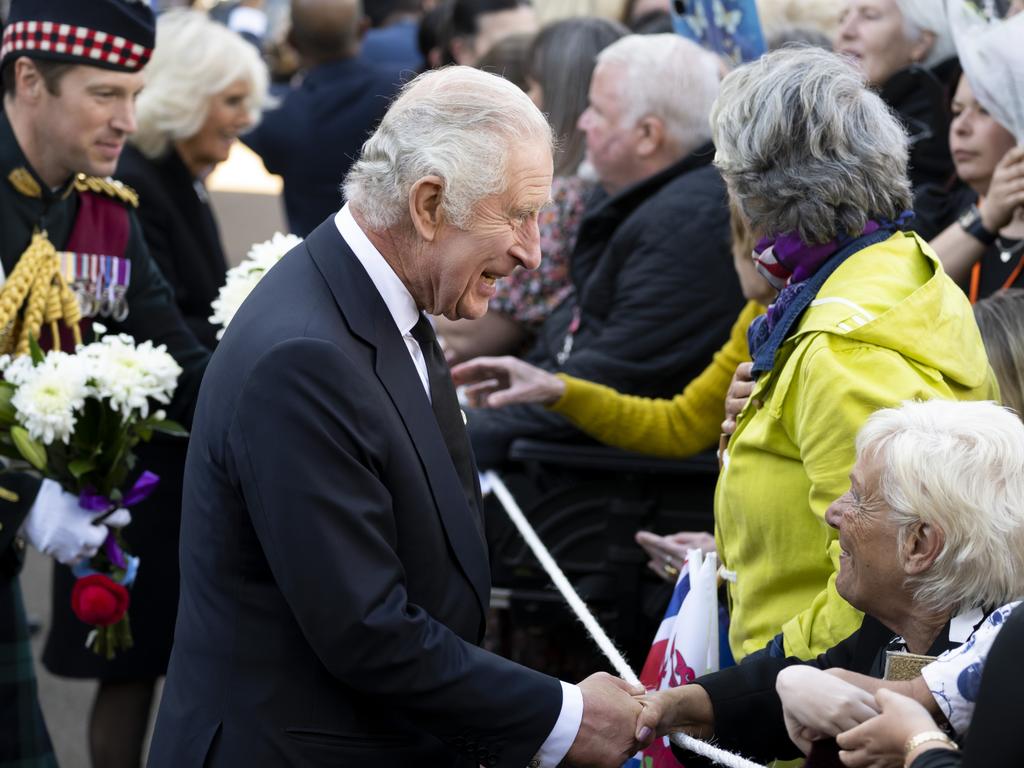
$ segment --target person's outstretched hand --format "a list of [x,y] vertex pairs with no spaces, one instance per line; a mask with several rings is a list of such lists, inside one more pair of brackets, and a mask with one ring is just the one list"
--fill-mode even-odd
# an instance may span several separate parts
[[480,357],[452,367],[452,377],[456,386],[466,386],[465,393],[473,407],[501,407],[514,404],[535,403],[547,405],[556,401],[565,392],[565,383],[554,375],[512,356]]
[[576,768],[619,768],[639,749],[648,745],[653,737],[653,733],[644,744],[636,740],[637,720],[643,707],[637,697],[643,693],[642,687],[632,685],[607,673],[601,672],[590,676],[578,684],[583,694],[583,718],[577,736],[565,757],[564,764]]

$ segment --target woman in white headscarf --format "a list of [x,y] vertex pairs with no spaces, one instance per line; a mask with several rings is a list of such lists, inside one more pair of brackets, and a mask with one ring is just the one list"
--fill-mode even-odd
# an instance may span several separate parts
[[964,70],[953,101],[954,119],[950,127],[949,142],[959,179],[963,182],[962,191],[955,195],[953,211],[960,217],[931,242],[947,272],[967,290],[972,303],[1005,288],[1024,287],[1024,44],[1024,15],[988,22],[962,0],[949,0],[950,17]]

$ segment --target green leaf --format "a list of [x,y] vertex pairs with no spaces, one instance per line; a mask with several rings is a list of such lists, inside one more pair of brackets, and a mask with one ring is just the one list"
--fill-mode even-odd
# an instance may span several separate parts
[[82,458],[73,460],[68,463],[68,470],[75,479],[80,479],[89,472],[93,471],[96,467],[96,462],[89,458]]
[[176,422],[171,420],[160,420],[156,421],[147,422],[145,426],[156,432],[175,437],[182,437],[187,438],[190,434],[183,426]]
[[47,454],[44,446],[30,436],[27,430],[20,426],[13,426],[10,432],[13,441],[22,457],[38,470],[45,471],[47,463]]
[[34,365],[38,365],[44,361],[45,355],[38,343],[37,338],[31,334],[29,336],[29,341],[31,357]]
[[11,404],[11,400],[16,390],[15,386],[8,382],[0,380],[0,425],[12,425],[16,423],[16,410]]

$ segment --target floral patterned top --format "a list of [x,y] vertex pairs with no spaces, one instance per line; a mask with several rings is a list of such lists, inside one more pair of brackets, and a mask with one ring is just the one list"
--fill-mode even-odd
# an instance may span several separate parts
[[922,669],[922,674],[935,701],[957,734],[961,736],[967,733],[973,714],[984,667],[990,648],[1003,625],[1020,600],[1003,606],[993,611],[964,644],[943,654]]
[[506,314],[530,331],[536,330],[562,301],[574,291],[569,272],[569,258],[574,248],[587,197],[592,187],[577,176],[554,177],[552,184],[552,203],[542,210],[539,217],[540,243],[542,262],[536,270],[526,270],[520,267],[510,276],[498,282],[496,295],[490,302],[490,311]]

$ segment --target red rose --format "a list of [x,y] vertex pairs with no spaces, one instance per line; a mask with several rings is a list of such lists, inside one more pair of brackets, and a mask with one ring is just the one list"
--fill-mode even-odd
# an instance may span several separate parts
[[88,625],[108,626],[118,623],[126,614],[129,604],[129,594],[126,588],[103,574],[91,574],[75,581],[71,597],[72,610],[79,619]]

